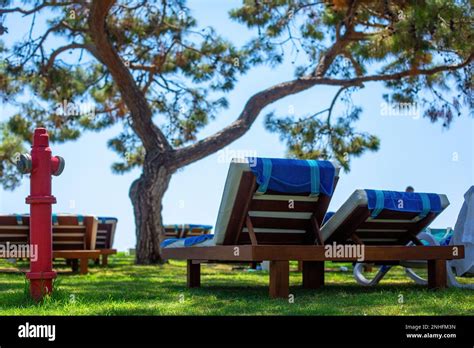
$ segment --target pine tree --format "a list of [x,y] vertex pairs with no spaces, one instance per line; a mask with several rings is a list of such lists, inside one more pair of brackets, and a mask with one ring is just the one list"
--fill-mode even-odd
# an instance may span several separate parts
[[[334,158],[349,170],[350,158],[378,148],[380,139],[372,135],[358,132],[353,127],[363,109],[351,103],[350,95],[370,82],[382,83],[391,92],[383,97],[399,103],[423,103],[426,117],[448,127],[463,105],[473,107],[472,88],[473,33],[472,7],[469,1],[439,0],[412,1],[340,0],[314,2],[306,0],[248,0],[229,14],[232,19],[255,31],[255,37],[242,47],[237,47],[208,27],[199,27],[183,0],[141,1],[94,0],[90,1],[31,1],[27,3],[5,0],[0,0],[0,37],[12,34],[3,19],[16,14],[31,26],[30,35],[9,46],[0,41],[0,95],[4,102],[17,108],[17,113],[0,127],[0,181],[5,189],[14,189],[19,180],[13,165],[13,154],[22,151],[35,127],[44,126],[51,130],[51,141],[62,142],[78,139],[84,131],[99,131],[118,123],[124,127],[122,133],[109,141],[109,146],[121,156],[122,161],[113,165],[113,172],[122,173],[139,166],[143,173],[130,187],[130,196],[135,212],[138,263],[162,263],[159,246],[163,233],[161,213],[163,196],[174,173],[179,169],[218,151],[246,133],[266,106],[288,96],[322,85],[340,87],[327,107],[310,115],[266,115],[267,130],[278,133],[288,146],[288,156],[300,158]],[[199,139],[199,132],[227,107],[227,96],[233,89],[239,76],[258,64],[270,64],[278,74],[278,66],[293,53],[305,55],[305,65],[295,67],[295,78],[253,93],[234,122],[213,135]],[[333,108],[340,99],[345,101],[346,111],[340,115],[333,115]],[[35,24],[37,18],[48,19],[46,29],[40,33]],[[443,94],[448,89],[455,91],[455,100],[447,100]],[[35,97],[26,103],[19,97],[27,91]],[[420,97],[425,90],[431,91],[432,99]],[[91,110],[81,110],[82,105],[92,105]],[[67,59],[67,53],[73,53],[75,58]]]

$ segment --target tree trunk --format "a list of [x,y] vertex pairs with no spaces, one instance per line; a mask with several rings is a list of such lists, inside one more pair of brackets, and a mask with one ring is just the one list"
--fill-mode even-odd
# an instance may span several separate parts
[[136,264],[159,264],[164,262],[160,254],[160,244],[164,235],[164,231],[162,219],[162,200],[170,181],[172,173],[163,165],[154,165],[152,166],[145,164],[143,173],[138,179],[134,181],[130,189],[130,198],[132,202],[134,211],[136,230]]

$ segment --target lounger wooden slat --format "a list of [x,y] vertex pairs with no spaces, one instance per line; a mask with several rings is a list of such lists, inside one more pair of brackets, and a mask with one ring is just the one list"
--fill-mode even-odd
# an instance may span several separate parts
[[257,228],[279,229],[298,230],[308,231],[311,228],[309,219],[295,219],[275,218],[255,217],[251,217],[254,227]]
[[[284,212],[288,211],[290,204],[287,197],[287,200],[283,201],[271,200],[272,201],[266,200],[261,200],[255,199],[251,201],[250,207],[250,211],[275,211],[279,212],[280,211]],[[293,207],[292,211],[299,212],[313,212],[315,206],[310,202],[293,201]]]
[[[307,238],[304,233],[302,233],[285,236],[285,240],[284,242],[279,239],[281,234],[277,233],[256,233],[258,243],[262,244],[279,245],[277,244],[292,245],[296,245],[305,244]],[[252,244],[250,238],[249,234],[244,232],[240,235],[239,244]]]
[[85,233],[83,232],[75,232],[69,233],[59,232],[55,232],[55,237],[59,238],[60,237],[68,237],[75,238],[79,237],[82,240],[84,240],[85,236]]
[[71,230],[71,229],[76,231],[81,230],[86,230],[87,228],[86,226],[80,225],[70,225],[72,226],[64,225],[54,225],[53,228],[54,229],[59,232],[62,230]]
[[[5,239],[8,240],[10,238],[16,238],[14,237],[25,238],[27,235],[27,233],[6,233],[1,235],[1,239]],[[12,232],[14,232],[13,230]]]
[[0,244],[6,244],[7,242],[11,244],[26,244],[28,243],[24,240],[28,239],[25,237],[13,237],[6,239],[0,239]]
[[29,227],[27,226],[20,225],[18,226],[0,226],[0,230],[25,230],[29,231]]

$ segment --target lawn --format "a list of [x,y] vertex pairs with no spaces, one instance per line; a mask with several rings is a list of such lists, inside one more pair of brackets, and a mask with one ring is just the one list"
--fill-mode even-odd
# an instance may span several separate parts
[[172,261],[164,266],[133,266],[133,258],[122,253],[111,258],[109,267],[91,266],[89,274],[84,276],[70,273],[65,266],[58,265],[59,276],[54,295],[39,304],[34,303],[27,297],[27,286],[24,275],[17,269],[26,268],[27,264],[12,265],[3,259],[0,263],[0,315],[474,315],[474,292],[468,290],[452,289],[441,291],[431,291],[410,281],[399,266],[392,270],[379,286],[370,289],[358,286],[352,276],[351,267],[346,273],[340,270],[341,264],[326,263],[326,286],[318,291],[302,289],[301,284],[301,273],[293,271],[290,276],[290,292],[294,297],[294,301],[268,299],[268,272],[252,271],[236,266],[216,264],[202,266],[202,288],[190,289],[185,288],[186,271],[185,262]]

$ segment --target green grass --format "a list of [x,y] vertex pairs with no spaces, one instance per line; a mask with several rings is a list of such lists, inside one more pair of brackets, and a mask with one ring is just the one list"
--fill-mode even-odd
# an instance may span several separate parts
[[109,267],[90,266],[90,274],[83,276],[69,273],[65,266],[57,266],[60,272],[55,293],[43,302],[36,305],[28,296],[28,287],[24,275],[18,272],[18,267],[27,267],[27,264],[11,265],[4,260],[0,261],[0,269],[10,268],[11,272],[3,271],[0,275],[0,315],[474,315],[474,292],[452,288],[442,291],[432,291],[416,285],[407,278],[400,267],[391,270],[379,286],[372,288],[364,288],[356,284],[351,272],[341,272],[338,264],[327,263],[326,286],[319,290],[306,290],[301,287],[301,273],[295,271],[290,274],[290,292],[294,297],[294,303],[284,299],[273,300],[268,297],[268,273],[260,271],[254,272],[242,269],[235,269],[230,265],[215,264],[202,266],[202,288],[190,289],[185,288],[186,271],[185,262],[172,261],[164,266],[135,266],[131,256],[120,254],[111,258]]

